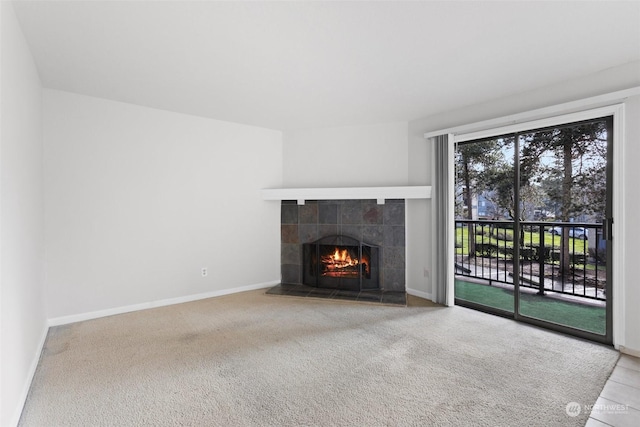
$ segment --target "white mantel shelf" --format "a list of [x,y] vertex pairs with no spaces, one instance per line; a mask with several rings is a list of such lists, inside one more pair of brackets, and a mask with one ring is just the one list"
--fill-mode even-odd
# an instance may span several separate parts
[[305,204],[305,200],[343,200],[376,199],[378,204],[384,204],[385,199],[427,199],[431,198],[431,186],[395,186],[393,187],[352,187],[330,188],[292,188],[262,189],[262,195],[264,200],[295,200],[301,205]]

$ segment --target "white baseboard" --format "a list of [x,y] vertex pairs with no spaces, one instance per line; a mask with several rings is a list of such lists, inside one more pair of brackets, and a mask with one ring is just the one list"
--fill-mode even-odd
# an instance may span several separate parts
[[15,409],[14,414],[10,422],[10,426],[17,426],[20,420],[30,389],[34,377],[43,351],[49,329],[48,325],[44,325],[42,333],[37,348],[37,350],[34,354],[28,373],[27,379],[19,396],[17,407]]
[[48,320],[48,326],[57,326],[114,315],[154,308],[177,304],[199,300],[231,294],[270,287],[279,284],[281,280],[275,280],[256,284],[204,293],[185,296],[161,300],[119,307],[67,316],[52,318]]
[[426,299],[432,301],[432,295],[433,294],[422,291],[409,288],[406,289],[407,294],[415,296]]
[[620,346],[619,349],[620,352],[631,356],[638,357],[640,358],[640,350],[632,349],[628,348],[624,346]]

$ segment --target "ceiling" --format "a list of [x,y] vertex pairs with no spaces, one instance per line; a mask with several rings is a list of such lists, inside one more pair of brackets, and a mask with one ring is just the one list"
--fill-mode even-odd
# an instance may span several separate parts
[[536,2],[440,1],[410,2],[243,2],[184,1],[18,1],[13,5],[35,59],[44,87],[52,88],[183,113],[283,130],[319,127],[406,121],[531,90],[640,60],[640,2]]

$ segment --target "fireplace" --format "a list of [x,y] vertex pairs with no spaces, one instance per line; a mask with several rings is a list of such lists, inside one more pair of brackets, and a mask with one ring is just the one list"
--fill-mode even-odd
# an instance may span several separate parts
[[[281,282],[290,285],[304,285],[322,293],[330,287],[341,293],[354,293],[350,289],[357,291],[375,290],[380,292],[405,291],[405,200],[387,199],[383,206],[374,199],[360,200],[307,200],[303,206],[292,200],[282,200],[281,209]],[[332,255],[335,262],[320,266],[321,255],[329,262]]]
[[303,244],[303,284],[324,288],[352,290],[356,291],[380,289],[379,276],[379,248],[345,235],[327,236],[310,243]]

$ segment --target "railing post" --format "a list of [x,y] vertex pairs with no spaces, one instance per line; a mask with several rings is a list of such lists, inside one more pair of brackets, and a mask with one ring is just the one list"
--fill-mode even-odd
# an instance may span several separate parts
[[539,229],[539,246],[538,250],[539,264],[539,291],[536,293],[539,295],[545,295],[544,287],[545,273],[545,245],[544,226],[540,224]]

